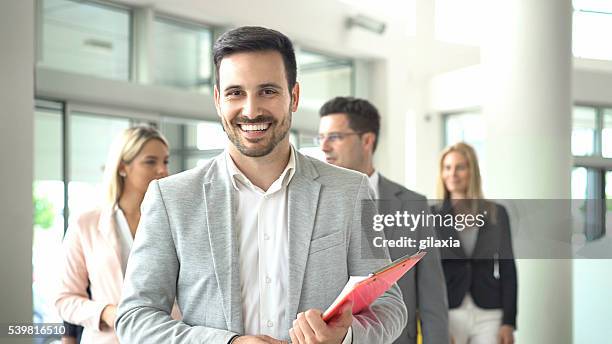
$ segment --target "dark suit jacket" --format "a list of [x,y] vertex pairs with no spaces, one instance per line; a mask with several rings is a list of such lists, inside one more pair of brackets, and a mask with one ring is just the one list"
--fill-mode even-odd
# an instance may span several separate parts
[[[511,325],[516,327],[517,301],[517,276],[512,246],[509,220],[506,210],[503,206],[490,202],[483,202],[484,206],[492,210],[492,215],[487,216],[486,224],[478,230],[477,240],[472,256],[468,258],[462,247],[441,248],[442,264],[446,281],[450,309],[459,308],[468,290],[476,305],[485,309],[503,309],[503,324]],[[459,238],[454,228],[444,227],[439,229],[437,233],[440,239]],[[443,215],[454,213],[447,201],[441,208],[433,211]]]
[[[441,266],[439,251],[435,248],[426,249],[427,255],[410,271],[404,277],[398,281],[408,312],[408,322],[400,337],[393,343],[398,344],[411,344],[416,343],[417,330],[416,326],[417,312],[421,321],[424,344],[449,344],[448,321],[448,309],[444,279]],[[397,210],[404,210],[416,214],[429,212],[426,198],[380,175],[378,186],[379,190],[379,212],[384,213],[393,213]],[[384,232],[388,239],[398,239],[402,236],[411,236],[418,240],[430,235],[435,235],[433,230],[420,229],[411,233],[399,228],[394,228]],[[417,248],[410,249],[404,248],[389,248],[391,258],[395,260],[407,254],[416,253]]]

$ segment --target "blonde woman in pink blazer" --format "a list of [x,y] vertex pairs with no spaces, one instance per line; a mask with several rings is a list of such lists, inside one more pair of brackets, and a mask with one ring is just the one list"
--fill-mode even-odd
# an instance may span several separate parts
[[[115,140],[110,150],[105,170],[104,183],[107,195],[107,203],[99,208],[80,215],[74,223],[70,225],[64,240],[64,259],[59,293],[55,303],[60,315],[65,321],[84,326],[81,343],[118,343],[114,328],[116,309],[121,297],[121,293],[127,260],[140,218],[140,206],[149,183],[153,180],[166,177],[169,152],[167,140],[154,128],[140,126],[125,130],[122,135]],[[176,319],[179,315],[176,306],[172,312]],[[91,299],[87,293],[88,285],[91,293]]]

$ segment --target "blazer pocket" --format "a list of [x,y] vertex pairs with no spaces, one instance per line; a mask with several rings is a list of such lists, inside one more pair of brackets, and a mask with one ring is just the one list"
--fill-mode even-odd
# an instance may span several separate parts
[[344,231],[338,231],[333,233],[332,233],[316,239],[312,240],[310,244],[310,250],[309,254],[311,255],[317,252],[340,245],[344,243]]

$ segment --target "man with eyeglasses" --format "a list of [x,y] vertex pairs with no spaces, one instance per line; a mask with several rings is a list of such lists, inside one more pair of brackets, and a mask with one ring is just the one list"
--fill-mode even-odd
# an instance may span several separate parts
[[[319,135],[315,140],[325,154],[326,161],[331,164],[365,173],[368,177],[373,197],[378,200],[379,209],[382,213],[393,212],[400,209],[417,214],[428,211],[427,201],[425,197],[387,179],[376,170],[373,163],[373,156],[377,146],[380,127],[380,116],[377,109],[367,100],[350,97],[336,97],[323,105],[319,112],[320,118]],[[445,283],[440,261],[439,252],[434,248],[427,248],[428,254],[415,268],[407,273],[399,282],[408,311],[408,323],[402,334],[394,343],[399,344],[412,344],[417,342],[417,311],[424,344],[449,344],[448,321],[448,309]],[[415,249],[389,248],[391,259],[397,259]],[[409,233],[418,240],[434,234],[432,229],[424,229]],[[397,238],[407,232],[396,229],[384,232],[388,239]]]

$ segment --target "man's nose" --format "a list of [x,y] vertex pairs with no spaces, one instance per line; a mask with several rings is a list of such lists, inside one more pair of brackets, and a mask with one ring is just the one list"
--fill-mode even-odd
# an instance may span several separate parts
[[320,140],[320,147],[323,152],[327,152],[331,151],[332,148],[330,143],[327,137],[325,136],[324,136],[318,140]]
[[259,106],[259,102],[256,96],[252,95],[248,95],[245,100],[245,102],[243,108],[242,115],[249,118],[255,118],[261,114]]

